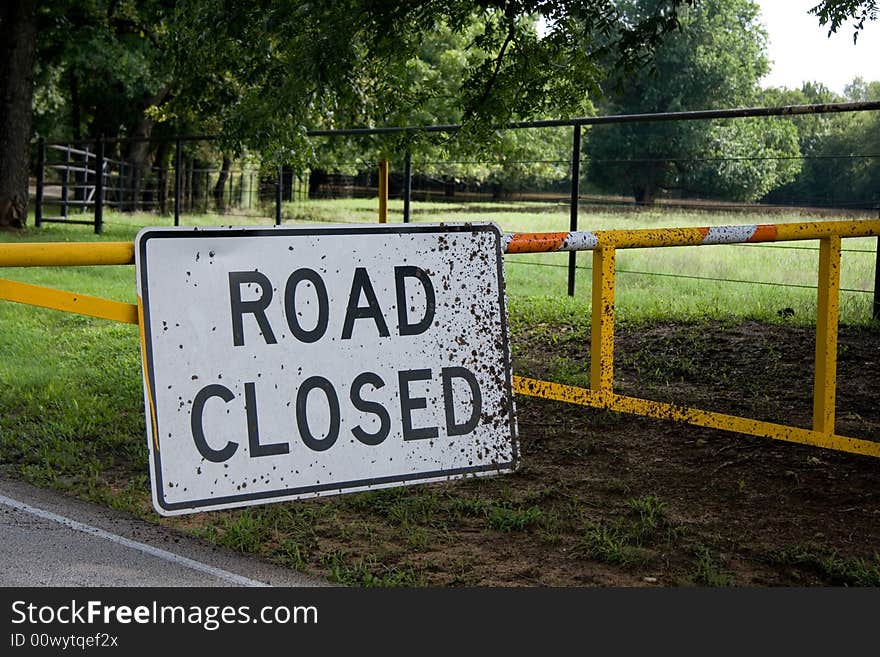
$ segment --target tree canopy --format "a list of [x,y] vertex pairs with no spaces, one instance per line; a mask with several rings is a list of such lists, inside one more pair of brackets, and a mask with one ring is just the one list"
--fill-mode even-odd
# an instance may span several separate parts
[[[753,200],[794,177],[798,162],[777,157],[797,154],[796,130],[790,123],[770,120],[744,122],[735,120],[726,122],[695,121],[656,123],[634,123],[595,127],[590,134],[587,150],[590,157],[589,180],[610,191],[632,193],[638,203],[651,204],[660,188],[675,188],[686,192],[735,200]],[[758,6],[751,0],[706,0],[682,17],[682,32],[664,40],[654,52],[653,67],[645,67],[621,80],[616,93],[612,93],[600,110],[605,114],[632,114],[746,106],[758,100],[760,78],[768,71],[765,34],[758,21]],[[655,0],[628,0],[620,4],[625,14],[636,20],[654,8]]]
[[[487,181],[530,176],[560,177],[569,146],[563,132],[500,132],[493,127],[511,120],[589,115],[606,96],[603,112],[720,107],[750,102],[757,98],[753,81],[766,64],[761,37],[752,24],[743,24],[747,0],[484,0],[440,0],[307,2],[170,0],[6,0],[0,7],[0,227],[22,227],[27,215],[28,139],[35,133],[51,139],[148,136],[194,133],[218,134],[218,146],[202,146],[191,156],[225,160],[246,152],[264,162],[330,163],[341,160],[341,148],[352,143],[321,144],[304,136],[309,128],[463,123],[457,139],[409,134],[405,141],[371,140],[357,146],[378,154],[411,152],[443,176],[469,175]],[[722,153],[722,143],[767,156],[769,173],[729,164],[725,173],[667,163],[649,174],[649,185],[675,185],[750,199],[791,178],[795,170],[773,155],[804,144],[804,131],[781,132],[776,123],[747,129],[744,124],[715,125],[710,133],[694,132],[642,134],[638,125],[619,145],[633,144],[629,159],[651,159],[650,142],[664,141],[678,153]],[[850,25],[857,35],[867,21],[877,19],[877,0],[819,0],[812,13],[833,32]],[[142,142],[130,144],[116,155],[144,165],[168,157],[167,152]],[[464,169],[460,161],[479,150],[493,153],[493,163]],[[590,149],[600,148],[602,138],[596,129]],[[521,167],[525,159],[541,159],[540,166]]]
[[849,22],[853,30],[853,41],[856,42],[860,33],[864,28],[866,21],[871,20],[877,20],[880,13],[880,8],[878,8],[877,0],[822,0],[809,11],[818,17],[821,24],[829,27],[829,36]]

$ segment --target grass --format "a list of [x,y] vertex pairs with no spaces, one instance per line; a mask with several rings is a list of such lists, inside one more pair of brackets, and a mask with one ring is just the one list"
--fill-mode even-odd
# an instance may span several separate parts
[[732,585],[732,579],[730,574],[724,570],[723,566],[716,557],[714,557],[710,549],[705,546],[698,546],[694,552],[694,569],[689,582],[685,582],[696,586],[711,587],[725,587]]
[[[803,241],[775,244],[733,245],[620,250],[617,255],[618,282],[615,307],[620,316],[633,320],[688,319],[725,316],[735,307],[740,315],[765,321],[780,321],[779,311],[794,310],[794,315],[782,319],[799,323],[813,323],[815,310],[815,288],[818,257],[818,241]],[[588,314],[591,279],[591,259],[588,253],[577,254],[576,299],[566,297],[568,255],[563,253],[512,254],[505,257],[507,290],[512,310],[538,320],[568,316],[582,317]],[[506,232],[568,231],[570,214],[567,206],[542,203],[473,204],[467,203],[414,203],[413,222],[492,221]],[[654,210],[582,212],[581,229],[595,230],[773,223],[816,220],[794,211],[788,214],[753,214],[658,209]],[[334,223],[363,223],[376,221],[376,199],[343,199],[339,200],[299,202],[290,206],[289,217]],[[873,290],[876,239],[872,238],[845,239],[840,287],[847,290]],[[872,295],[858,292],[841,293],[841,321],[858,324],[870,318]],[[390,222],[402,221],[402,202],[391,200],[389,214]],[[693,279],[689,277],[766,282],[770,285]]]
[[[63,490],[155,520],[149,502],[142,384],[136,327],[0,301],[0,461],[30,482]],[[412,586],[425,582],[425,574],[415,566],[387,567],[374,555],[354,555],[339,547],[319,553],[315,513],[334,527],[333,513],[360,513],[379,519],[407,545],[420,550],[440,543],[451,525],[462,525],[512,535],[531,532],[553,542],[572,519],[543,512],[538,500],[512,500],[490,482],[474,481],[471,495],[448,496],[429,488],[387,490],[344,496],[335,507],[310,507],[296,512],[288,504],[212,515],[193,530],[210,540],[243,552],[264,554],[292,568],[303,569],[316,558],[335,582],[363,586]],[[685,248],[620,252],[616,310],[621,320],[638,323],[673,319],[729,320],[731,316],[808,324],[814,321],[815,291],[631,274],[633,270],[728,278],[748,278],[814,285],[817,258],[813,243],[799,243],[796,250],[762,246]],[[546,329],[547,343],[563,342],[553,327],[570,324],[577,340],[588,336],[590,270],[578,269],[577,297],[565,297],[565,254],[541,254],[505,258],[511,332]],[[578,556],[633,567],[651,558],[651,546],[671,530],[665,503],[651,495],[626,500],[626,517],[616,523],[583,523]],[[415,221],[495,221],[506,231],[566,230],[567,208],[508,203],[503,209],[436,203],[415,205]],[[8,268],[1,277],[130,302],[136,299],[133,267]],[[17,234],[0,233],[0,242],[47,241],[131,241],[143,225],[170,225],[168,217],[109,214],[100,238],[86,228],[51,225]],[[641,212],[594,214],[581,221],[591,229],[772,222],[778,217]],[[373,222],[376,201],[346,200],[287,206],[287,223],[322,222]],[[877,585],[878,562],[857,562],[833,555],[804,552],[785,557],[843,583]],[[871,288],[873,284],[873,240],[846,240],[845,253],[843,287]],[[693,583],[714,587],[730,581],[707,547],[695,553]],[[841,306],[842,320],[851,323],[868,322],[870,295],[843,294]],[[553,366],[561,381],[584,385],[585,365],[560,356]],[[185,216],[186,226],[230,223],[268,224],[264,217]],[[683,353],[677,361],[643,362],[646,371],[694,368]],[[365,529],[340,521],[332,540],[344,541],[346,533]],[[779,308],[794,308],[794,317],[779,318]],[[399,206],[392,201],[392,221],[399,221]],[[579,265],[587,268],[590,257],[580,254]]]
[[589,523],[575,551],[578,556],[620,566],[640,566],[645,564],[654,556],[650,546],[676,536],[675,528],[670,524],[666,516],[666,503],[653,494],[629,499],[625,502],[630,515],[612,523]]
[[805,546],[793,546],[773,555],[771,561],[777,564],[804,568],[819,575],[836,586],[880,587],[880,554],[875,554],[872,560],[844,557],[834,552],[829,552]]

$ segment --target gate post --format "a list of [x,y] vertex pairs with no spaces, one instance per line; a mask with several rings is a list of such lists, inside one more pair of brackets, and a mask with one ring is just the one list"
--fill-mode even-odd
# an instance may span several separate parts
[[614,315],[615,277],[616,252],[614,247],[598,247],[593,252],[592,280],[591,333],[590,358],[590,387],[604,403],[609,403],[613,394]]
[[[578,213],[579,191],[580,167],[581,137],[581,126],[578,124],[573,127],[573,134],[571,168],[570,224],[570,231],[576,231],[578,228]],[[576,264],[577,255],[575,251],[570,251],[568,262],[568,296],[574,296],[575,292],[575,286]]]
[[830,436],[834,433],[835,417],[836,377],[841,249],[841,239],[838,234],[820,239],[816,333],[813,419],[813,430]]
[[387,222],[388,190],[388,181],[389,165],[388,160],[383,159],[379,163],[378,186],[378,200],[379,204],[378,213],[378,221],[383,224]]
[[405,156],[404,169],[404,180],[403,199],[404,203],[403,210],[403,223],[409,223],[411,218],[411,203],[412,181],[412,162],[411,153],[408,149]]

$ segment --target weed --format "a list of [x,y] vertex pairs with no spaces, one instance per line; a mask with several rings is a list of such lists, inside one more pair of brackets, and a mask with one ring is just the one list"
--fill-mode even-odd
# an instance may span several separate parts
[[361,558],[352,560],[344,550],[335,550],[321,556],[321,563],[329,572],[329,580],[348,586],[375,587],[416,587],[425,585],[425,578],[410,565],[403,568],[385,566],[370,558],[365,559]]
[[880,587],[880,554],[875,554],[872,561],[859,558],[846,558],[835,552],[827,553],[800,546],[785,549],[772,556],[771,561],[780,564],[795,565],[813,570],[828,580],[831,585],[842,586],[873,587]]
[[503,532],[524,531],[537,523],[541,516],[541,511],[536,505],[525,509],[521,508],[510,508],[503,506],[491,506],[488,516],[488,526],[495,530]]
[[633,545],[631,536],[618,525],[594,524],[589,526],[574,551],[577,556],[594,559],[610,564],[623,566],[644,564],[650,556],[648,551],[638,545]]
[[639,523],[635,531],[640,536],[645,537],[652,533],[666,522],[665,514],[666,504],[653,494],[639,498],[633,498],[628,500],[627,504],[631,511],[637,514],[639,518]]
[[248,510],[244,510],[238,514],[224,518],[221,527],[222,531],[219,535],[219,543],[235,550],[247,553],[259,553],[267,537],[266,526],[261,516]]
[[457,496],[452,499],[449,509],[454,516],[458,519],[462,517],[484,517],[488,515],[491,506],[485,501],[479,498],[471,497]]
[[723,587],[730,586],[732,582],[732,578],[713,557],[710,550],[704,546],[699,546],[695,551],[695,569],[690,578],[691,583],[699,586],[714,587]]
[[274,554],[275,560],[287,567],[299,571],[306,571],[308,564],[309,549],[305,546],[292,539],[286,539],[281,544]]

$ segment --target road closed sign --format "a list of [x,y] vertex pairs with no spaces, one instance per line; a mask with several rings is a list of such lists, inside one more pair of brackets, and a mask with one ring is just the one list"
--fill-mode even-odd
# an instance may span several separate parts
[[518,459],[503,279],[501,233],[494,224],[305,227],[301,228],[143,229],[135,244],[152,493],[156,511],[169,515],[512,471]]

